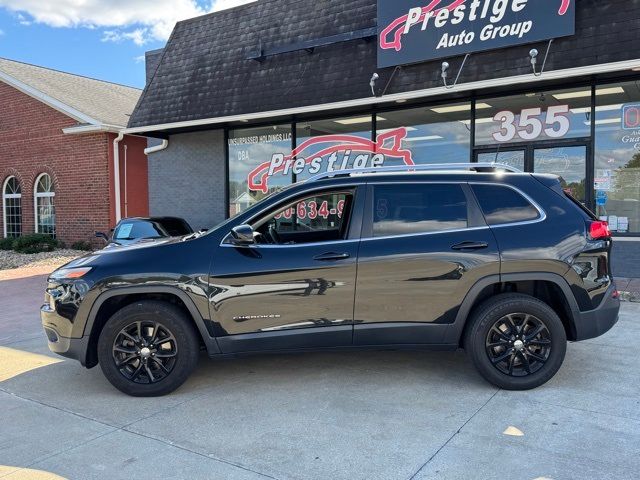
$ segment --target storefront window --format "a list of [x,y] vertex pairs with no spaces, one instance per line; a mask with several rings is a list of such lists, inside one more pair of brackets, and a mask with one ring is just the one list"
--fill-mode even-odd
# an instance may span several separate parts
[[[470,130],[471,104],[467,103],[417,108],[381,113],[377,120],[377,126],[378,144],[384,136],[394,132],[401,132],[403,137],[400,146],[402,150],[410,152],[412,161],[416,164],[443,163],[464,163],[469,162],[470,154]],[[384,165],[392,165],[397,164],[403,160],[391,158]]]
[[279,159],[291,153],[291,145],[292,139],[291,124],[266,127],[230,130],[229,135],[229,215],[234,216],[243,211],[267,195],[292,182],[292,174],[275,174]]
[[630,82],[617,85],[606,85],[597,87],[597,97],[595,126],[596,132],[595,170],[594,187],[598,215],[608,221],[612,230],[621,233],[640,233],[640,82]]
[[533,93],[478,101],[476,105],[476,145],[502,145],[533,142],[545,140],[555,140],[586,137],[590,137],[591,88],[587,86],[579,89]]
[[294,172],[297,181],[304,180],[314,175],[330,171],[376,166],[382,162],[375,156],[376,151],[375,144],[371,141],[372,115],[367,115],[353,117],[332,119],[308,122],[301,122],[297,124],[297,145],[294,154],[296,168]]

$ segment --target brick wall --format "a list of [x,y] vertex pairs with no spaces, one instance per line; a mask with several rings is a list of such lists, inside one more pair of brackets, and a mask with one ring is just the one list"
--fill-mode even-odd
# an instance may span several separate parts
[[[0,81],[0,104],[2,108],[0,119],[0,182],[4,182],[7,176],[15,175],[19,178],[22,189],[22,234],[34,233],[34,182],[41,173],[49,173],[54,181],[56,194],[55,199],[57,237],[68,245],[81,240],[97,244],[92,232],[96,230],[107,230],[111,227],[108,152],[111,147],[108,134],[64,135],[61,129],[75,125],[76,121]],[[0,215],[0,233],[3,229],[4,215]]]
[[[226,170],[224,135],[222,130],[175,135],[170,137],[167,149],[149,156],[149,204],[150,214],[154,216],[177,216],[185,218],[194,229],[211,227],[225,219],[225,194]],[[155,145],[158,141],[149,141]]]

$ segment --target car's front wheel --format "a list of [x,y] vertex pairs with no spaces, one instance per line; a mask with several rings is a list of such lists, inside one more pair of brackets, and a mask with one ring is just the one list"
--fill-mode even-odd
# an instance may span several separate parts
[[158,396],[170,393],[184,383],[197,364],[199,353],[199,343],[197,334],[191,321],[178,307],[166,302],[145,300],[133,303],[116,312],[106,323],[100,335],[98,343],[98,358],[102,371],[111,384],[123,392],[133,396]]
[[501,294],[486,301],[473,314],[465,334],[464,347],[476,368],[485,379],[501,388],[511,390],[525,390],[535,388],[545,383],[553,377],[562,365],[566,351],[566,333],[561,320],[551,307],[536,298],[521,294]]

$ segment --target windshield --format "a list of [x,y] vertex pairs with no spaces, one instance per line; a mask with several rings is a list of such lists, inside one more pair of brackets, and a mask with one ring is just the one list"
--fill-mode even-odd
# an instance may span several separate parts
[[113,237],[115,241],[123,240],[146,239],[152,239],[166,237],[167,235],[158,224],[150,222],[141,222],[126,222],[119,225],[115,231]]

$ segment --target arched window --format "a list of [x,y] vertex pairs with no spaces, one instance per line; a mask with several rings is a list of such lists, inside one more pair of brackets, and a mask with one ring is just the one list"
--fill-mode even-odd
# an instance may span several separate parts
[[9,237],[14,238],[18,237],[22,234],[21,189],[19,181],[15,176],[10,176],[5,181],[3,185],[2,195],[3,199],[3,214],[4,236],[5,238]]
[[35,222],[35,232],[49,235],[55,238],[56,234],[55,219],[55,206],[54,202],[55,194],[54,186],[50,175],[43,173],[37,177],[34,188]]

